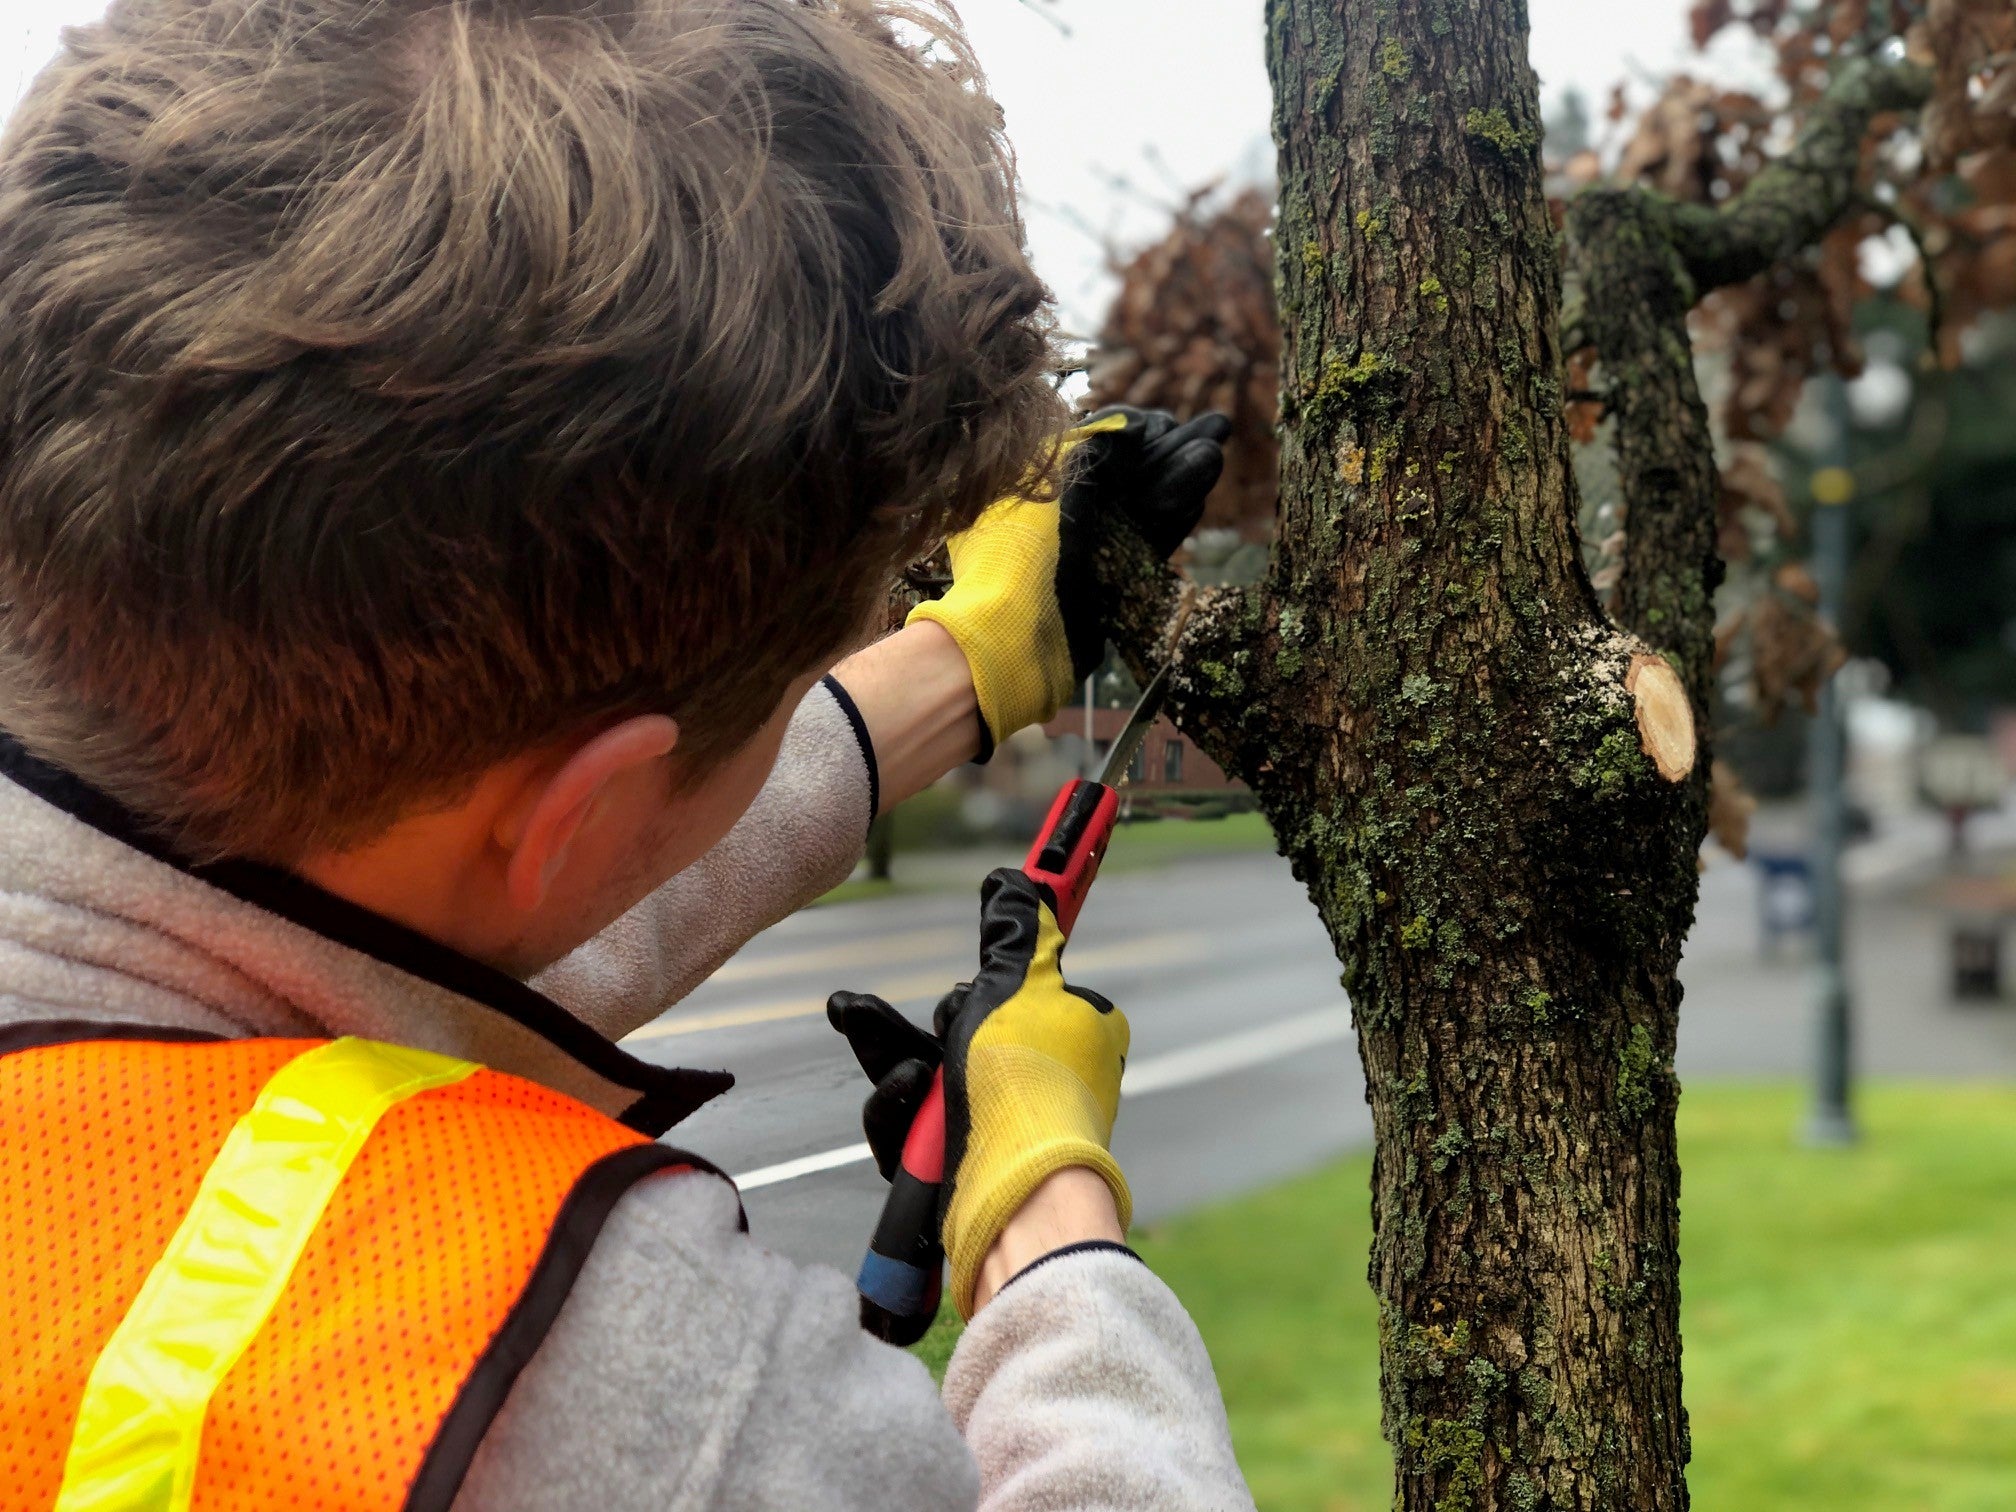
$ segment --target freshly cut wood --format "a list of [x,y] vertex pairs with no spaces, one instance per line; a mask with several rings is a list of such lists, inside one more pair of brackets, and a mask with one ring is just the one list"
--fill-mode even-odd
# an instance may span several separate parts
[[1662,778],[1678,784],[1692,772],[1699,744],[1691,703],[1679,675],[1660,657],[1640,653],[1633,656],[1626,678],[1626,687],[1634,699],[1637,725],[1644,753],[1652,759]]

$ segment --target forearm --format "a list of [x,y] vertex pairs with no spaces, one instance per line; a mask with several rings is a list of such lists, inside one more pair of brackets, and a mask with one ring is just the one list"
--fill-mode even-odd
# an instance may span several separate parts
[[851,655],[834,669],[833,677],[848,691],[866,726],[880,771],[880,808],[884,813],[979,753],[981,733],[971,669],[951,636],[936,623],[918,621]]
[[1113,1192],[1099,1175],[1084,1167],[1072,1167],[1049,1176],[1009,1221],[981,1265],[975,1293],[976,1314],[1010,1280],[1045,1257],[1070,1247],[1096,1243],[1120,1244],[1125,1240]]

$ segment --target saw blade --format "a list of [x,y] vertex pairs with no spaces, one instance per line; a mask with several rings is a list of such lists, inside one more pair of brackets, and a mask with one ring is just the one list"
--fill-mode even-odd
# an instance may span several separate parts
[[1126,783],[1133,758],[1159,714],[1167,692],[1169,669],[1166,663],[1155,675],[1140,696],[1129,719],[1112,743],[1098,779],[1103,784],[1117,789]]

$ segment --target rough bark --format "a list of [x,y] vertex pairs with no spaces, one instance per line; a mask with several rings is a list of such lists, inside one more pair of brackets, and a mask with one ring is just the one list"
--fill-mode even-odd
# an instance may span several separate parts
[[1143,676],[1174,650],[1173,711],[1191,736],[1252,787],[1331,934],[1353,1002],[1375,1131],[1371,1281],[1381,1304],[1383,1418],[1403,1512],[1684,1509],[1688,1433],[1680,1396],[1675,1045],[1678,953],[1693,913],[1706,767],[1693,727],[1709,678],[1716,477],[1683,319],[1705,284],[1759,267],[1826,230],[1853,194],[1854,145],[1874,111],[1907,103],[1919,85],[1906,70],[1854,70],[1799,149],[1726,212],[1693,211],[1634,193],[1592,196],[1576,207],[1591,308],[1576,320],[1602,347],[1631,517],[1622,626],[1605,619],[1580,567],[1562,393],[1559,278],[1538,163],[1540,122],[1520,0],[1268,0],[1282,199],[1276,246],[1284,327],[1281,515],[1268,579],[1253,591],[1186,589],[1124,531],[1105,541],[1101,574],[1117,600],[1121,650]]
[[1572,324],[1598,351],[1608,415],[1614,420],[1620,486],[1628,507],[1624,571],[1617,588],[1618,623],[1665,651],[1687,679],[1699,710],[1705,711],[1712,668],[1712,593],[1722,574],[1716,543],[1718,482],[1707,415],[1697,387],[1686,320],[1692,306],[1713,288],[1752,277],[1816,241],[1855,203],[1863,137],[1877,114],[1920,106],[1931,90],[1930,72],[1913,64],[1859,60],[1841,69],[1793,148],[1722,209],[1677,203],[1637,188],[1596,189],[1577,197],[1568,210],[1569,249],[1583,300]]
[[[1604,622],[1579,564],[1561,389],[1555,240],[1540,188],[1538,108],[1522,6],[1497,0],[1272,0],[1268,18],[1282,178],[1283,492],[1278,548],[1260,590],[1202,596],[1183,639],[1175,691],[1179,719],[1218,760],[1250,781],[1332,936],[1354,1004],[1376,1133],[1370,1278],[1381,1302],[1384,1418],[1404,1509],[1680,1508],[1687,1432],[1679,1401],[1673,970],[1691,908],[1702,813],[1692,784],[1667,781],[1644,752],[1627,678],[1642,647]],[[1137,664],[1159,660],[1177,589],[1116,540],[1107,560]]]

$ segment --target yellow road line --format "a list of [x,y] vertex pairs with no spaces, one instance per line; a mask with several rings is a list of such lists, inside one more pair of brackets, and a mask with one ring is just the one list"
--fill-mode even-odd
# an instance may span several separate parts
[[746,960],[731,960],[709,978],[710,982],[728,984],[827,968],[898,963],[908,959],[958,950],[974,938],[971,928],[942,928],[918,930],[850,941]]
[[[626,1044],[722,1029],[808,1017],[825,1013],[826,996],[811,998],[799,996],[707,1012],[685,1013],[644,1026],[624,1038]],[[1094,971],[1185,961],[1204,955],[1204,942],[1198,935],[1170,933],[1143,937],[1107,946],[1066,951],[1065,960],[1067,979],[1085,982]],[[893,1003],[935,999],[954,985],[954,978],[941,970],[868,983],[858,990],[873,991]]]

